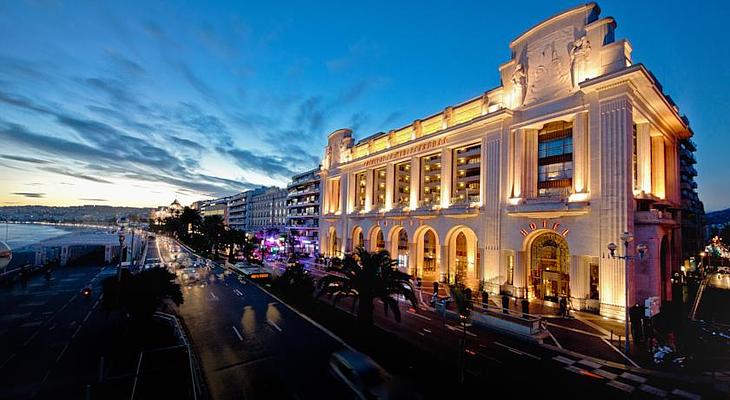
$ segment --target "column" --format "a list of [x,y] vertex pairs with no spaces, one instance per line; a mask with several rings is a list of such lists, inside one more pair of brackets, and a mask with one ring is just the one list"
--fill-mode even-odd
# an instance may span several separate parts
[[528,286],[527,277],[529,273],[529,267],[527,263],[525,251],[515,251],[514,256],[513,285],[515,289],[514,295],[517,297],[525,297],[527,294],[527,290]]
[[452,150],[447,148],[442,149],[441,156],[441,208],[448,208],[451,203],[451,192],[452,158]]
[[446,278],[446,281],[449,282],[451,281],[451,276],[454,272],[450,270],[450,259],[449,246],[445,244],[441,244],[441,254],[440,258],[441,268],[441,274],[440,278]]
[[487,177],[488,167],[487,163],[488,157],[487,149],[488,143],[486,137],[483,137],[480,144],[481,148],[480,155],[480,206],[484,206],[486,204],[487,194]]
[[647,194],[652,193],[652,167],[651,163],[652,159],[651,148],[651,140],[650,133],[651,127],[649,123],[642,123],[637,125],[636,151],[637,155],[637,181],[636,189]]
[[350,191],[349,186],[352,186],[354,191],[355,185],[349,185],[349,174],[342,174],[340,178],[340,192],[339,197],[340,195],[338,210],[343,212],[341,213],[345,213],[350,211],[354,205],[354,195],[348,195]]
[[652,163],[652,191],[654,195],[662,199],[666,199],[666,179],[665,172],[666,168],[665,155],[665,144],[663,136],[661,134],[651,137]]
[[365,203],[364,210],[369,213],[373,207],[372,205],[373,201],[373,180],[374,182],[373,170],[366,170],[366,188]]
[[394,179],[395,172],[394,167],[394,163],[388,163],[386,167],[386,184],[385,203],[385,207],[384,205],[385,210],[391,210],[393,206]]
[[524,147],[525,141],[523,129],[516,129],[512,135],[512,179],[512,183],[511,198],[518,198],[523,197],[523,181],[524,171],[523,173]]
[[525,145],[524,154],[524,159],[522,164],[523,174],[523,182],[522,187],[523,197],[528,198],[533,198],[537,196],[537,173],[538,131],[534,129],[525,129],[524,132]]
[[417,251],[416,244],[409,241],[413,239],[409,237],[408,249],[408,273],[412,275],[414,279],[417,275]]
[[411,157],[410,182],[410,202],[409,209],[414,210],[418,208],[419,189],[420,183],[420,157]]
[[[601,161],[600,181],[601,187],[600,224],[599,247],[602,255],[599,268],[599,288],[601,307],[601,315],[623,319],[625,314],[626,274],[625,261],[610,258],[606,249],[608,243],[613,242],[620,246],[618,252],[623,256],[624,250],[619,238],[623,231],[634,232],[633,215],[632,170],[632,153],[631,146],[633,126],[632,105],[627,95],[600,102]],[[632,247],[629,247],[630,255],[633,255]]]
[[583,112],[576,114],[573,125],[573,193],[585,193],[588,189],[587,178],[588,180],[588,161],[589,157],[588,152],[588,136],[587,113]]

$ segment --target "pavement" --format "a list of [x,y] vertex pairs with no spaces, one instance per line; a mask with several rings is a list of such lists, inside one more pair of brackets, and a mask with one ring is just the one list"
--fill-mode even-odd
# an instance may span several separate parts
[[[77,380],[76,367],[85,351],[85,339],[106,322],[98,311],[101,292],[100,286],[102,279],[115,273],[115,269],[110,267],[87,266],[83,267],[62,267],[55,270],[50,281],[46,280],[42,274],[32,276],[23,288],[20,283],[0,289],[0,376],[0,399],[15,399],[44,398],[46,394]],[[79,293],[87,285],[92,288],[92,295],[87,299]]]

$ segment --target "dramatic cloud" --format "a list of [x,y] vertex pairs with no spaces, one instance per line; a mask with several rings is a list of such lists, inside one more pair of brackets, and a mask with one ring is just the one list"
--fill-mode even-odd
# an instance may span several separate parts
[[45,167],[40,169],[42,170],[58,174],[99,183],[111,184],[114,182],[100,178],[77,172],[72,171],[64,168],[50,167]]
[[12,195],[20,196],[28,198],[43,198],[45,197],[45,193],[25,192],[16,192],[11,194],[14,194]]
[[105,202],[109,201],[107,199],[91,198],[79,198],[79,200],[84,201],[101,202]]
[[0,157],[4,158],[5,159],[23,162],[37,164],[49,164],[52,162],[45,160],[28,157],[19,156],[7,155],[0,155]]

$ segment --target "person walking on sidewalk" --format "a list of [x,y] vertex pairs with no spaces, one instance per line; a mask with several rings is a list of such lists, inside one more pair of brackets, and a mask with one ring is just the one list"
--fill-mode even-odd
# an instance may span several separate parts
[[560,298],[559,303],[559,315],[564,318],[567,317],[568,312],[567,307],[567,303],[566,296],[565,298],[564,296]]

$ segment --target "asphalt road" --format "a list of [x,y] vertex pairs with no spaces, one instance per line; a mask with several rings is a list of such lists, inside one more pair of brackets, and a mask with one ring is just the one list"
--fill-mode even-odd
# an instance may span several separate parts
[[[196,282],[183,287],[185,301],[180,310],[205,375],[206,383],[213,399],[309,399],[344,398],[344,392],[328,371],[328,361],[333,352],[345,348],[344,344],[254,285],[248,284],[237,275],[216,267],[200,282]],[[160,245],[163,260],[171,260],[170,254]],[[160,256],[150,246],[148,257],[155,258]]]
[[[51,280],[47,281],[42,274],[31,277],[24,289],[18,282],[11,288],[1,288],[0,293],[0,365],[0,399],[44,398],[44,393],[56,392],[53,397],[60,398],[57,390],[66,390],[78,374],[77,363],[80,354],[84,352],[84,337],[104,323],[98,316],[101,279],[115,273],[115,269],[90,266],[82,267],[61,267],[54,271]],[[92,297],[86,298],[79,293],[87,284],[93,288]]]
[[[327,362],[332,352],[343,348],[344,344],[288,308],[266,292],[236,275],[215,267],[201,281],[185,285],[184,290],[185,302],[180,309],[201,362],[212,399],[342,398],[342,393],[333,390],[340,387],[327,371]],[[670,377],[655,376],[599,364],[580,356],[573,356],[486,330],[468,328],[466,370],[474,388],[485,387],[486,393],[493,393],[500,384],[515,394],[530,395],[552,394],[570,398],[581,397],[588,394],[596,398],[685,398],[714,397],[718,394],[704,384],[681,384]],[[453,390],[443,384],[456,374],[454,364],[439,364],[439,359],[455,363],[463,332],[452,320],[445,323],[434,312],[410,310],[403,306],[403,322],[397,323],[391,318],[376,314],[376,324],[423,350],[423,356],[409,358],[407,353],[378,351],[379,344],[368,346],[366,352],[387,368],[420,390],[424,398],[439,398]],[[346,329],[342,331],[332,328],[348,340]],[[163,248],[162,259],[169,259],[170,255]],[[150,250],[148,257],[159,257]],[[341,309],[350,310],[344,301]]]

